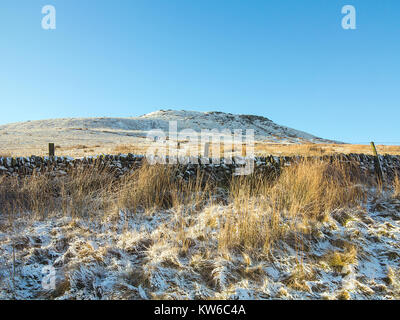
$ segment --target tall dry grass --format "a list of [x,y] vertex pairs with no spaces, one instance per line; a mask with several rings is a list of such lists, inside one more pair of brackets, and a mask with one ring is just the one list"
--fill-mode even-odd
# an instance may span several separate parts
[[267,251],[277,239],[282,238],[290,232],[294,234],[298,232],[303,233],[309,232],[314,224],[325,219],[335,209],[357,205],[363,200],[364,194],[357,184],[359,176],[353,173],[347,168],[339,163],[332,164],[320,161],[304,161],[284,169],[281,175],[274,181],[267,180],[262,175],[233,179],[231,186],[232,209],[225,221],[219,237],[220,248],[231,248],[262,249]]
[[44,216],[59,206],[54,200],[54,195],[60,191],[56,181],[48,179],[48,177],[35,174],[30,177],[21,178],[4,176],[0,177],[0,201],[1,213],[13,214],[24,213],[33,213],[37,216]]
[[176,167],[170,166],[144,164],[140,169],[135,171],[129,175],[124,177],[118,194],[118,207],[126,209],[134,212],[139,208],[146,210],[159,209],[168,209],[172,207],[185,206],[198,210],[203,202],[211,196],[214,187],[212,182],[205,178],[204,174],[198,171],[196,176],[186,180],[179,177]]
[[40,174],[35,172],[33,175],[21,177],[10,177],[4,176],[0,177],[0,205],[2,213],[14,214],[19,214],[28,213],[37,218],[44,218],[53,213],[57,213],[61,211],[68,215],[75,217],[87,217],[98,214],[99,211],[108,209],[113,202],[113,193],[110,192],[115,185],[115,179],[112,173],[97,167],[83,169],[79,168],[68,175],[59,177],[53,177],[48,174]]
[[0,203],[1,211],[12,214],[21,213],[32,213],[37,217],[43,218],[52,213],[62,212],[66,215],[74,217],[93,218],[102,214],[117,210],[127,210],[133,212],[140,210],[148,211],[183,206],[192,210],[199,210],[204,201],[212,196],[213,185],[199,170],[196,176],[185,180],[178,176],[176,167],[145,164],[138,169],[120,178],[116,178],[113,172],[100,166],[84,167],[79,167],[71,171],[67,176],[53,177],[47,174],[40,174],[36,173],[31,176],[21,177],[10,177],[4,176],[0,177]]
[[57,178],[57,184],[59,189],[59,193],[53,195],[55,202],[60,202],[63,213],[68,216],[89,218],[98,216],[102,213],[112,210],[115,202],[115,192],[118,187],[118,182],[112,171],[100,166],[94,166],[92,167],[80,167],[72,171],[66,176]]
[[[178,167],[163,165],[145,165],[121,178],[116,178],[113,172],[97,166],[76,169],[65,176],[53,177],[44,174],[21,178],[4,176],[0,178],[0,207],[3,212],[14,213],[32,213],[37,217],[43,218],[52,213],[62,212],[69,216],[92,219],[117,210],[122,210],[134,213],[138,210],[151,213],[155,210],[173,209],[180,214],[176,216],[181,223],[182,235],[185,229],[186,217],[201,211],[204,206],[214,201],[220,201],[225,208],[219,229],[218,241],[220,249],[238,249],[263,250],[267,252],[276,241],[284,237],[308,234],[315,224],[323,220],[335,209],[355,206],[363,200],[364,192],[358,187],[360,180],[359,174],[343,164],[318,161],[303,161],[283,169],[280,175],[274,177],[261,173],[243,177],[234,177],[226,187],[227,195],[216,200],[220,188],[198,171],[196,176],[185,180],[177,173]],[[397,191],[399,185],[397,178]]]

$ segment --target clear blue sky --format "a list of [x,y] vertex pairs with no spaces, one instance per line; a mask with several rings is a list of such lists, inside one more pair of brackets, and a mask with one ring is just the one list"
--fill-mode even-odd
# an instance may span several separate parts
[[[216,110],[234,113],[258,114],[269,118],[278,123],[309,132],[322,137],[351,142],[400,142],[400,0],[274,0],[95,0],[1,0],[0,9],[0,123],[63,117],[116,116],[136,116],[159,109],[184,109],[204,111]],[[341,7],[346,4],[354,5],[357,11],[357,30],[344,30],[341,26]],[[57,11],[57,30],[41,29],[42,7],[47,4],[54,5]]]

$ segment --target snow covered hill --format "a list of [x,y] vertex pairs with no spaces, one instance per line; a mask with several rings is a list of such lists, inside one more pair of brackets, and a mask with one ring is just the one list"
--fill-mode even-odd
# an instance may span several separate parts
[[229,113],[217,112],[204,112],[165,110],[160,110],[142,116],[135,119],[144,119],[152,122],[156,128],[158,124],[161,127],[166,126],[168,121],[175,120],[178,122],[178,130],[183,129],[190,128],[200,132],[201,129],[220,129],[225,128],[232,131],[236,129],[254,129],[256,140],[267,140],[273,142],[304,143],[303,142],[325,143],[332,142],[328,140],[319,138],[305,132],[279,125],[267,118],[254,115],[238,115]]
[[104,117],[100,118],[69,118],[32,121],[8,124],[0,126],[0,142],[3,146],[7,144],[22,145],[28,146],[38,144],[44,144],[51,140],[57,143],[68,144],[82,143],[86,144],[133,143],[139,138],[144,138],[149,130],[160,129],[168,133],[169,121],[177,121],[178,130],[190,128],[200,133],[201,129],[228,129],[232,131],[236,129],[253,129],[255,133],[255,139],[259,141],[283,143],[332,143],[333,141],[320,138],[304,132],[279,125],[264,117],[252,115],[240,115],[218,112],[200,112],[190,111],[160,110],[139,117],[115,118]]

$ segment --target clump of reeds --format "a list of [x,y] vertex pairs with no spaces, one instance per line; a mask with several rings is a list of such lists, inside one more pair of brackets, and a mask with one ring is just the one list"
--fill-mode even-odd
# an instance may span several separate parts
[[226,248],[269,249],[274,241],[288,234],[288,232],[301,233],[308,232],[316,222],[324,220],[334,209],[352,206],[358,204],[363,198],[363,192],[356,186],[357,175],[353,175],[347,168],[339,163],[332,163],[320,161],[302,161],[284,169],[282,173],[275,181],[271,182],[268,178],[261,175],[241,178],[233,180],[231,184],[232,210],[228,212],[219,239],[220,246]]
[[56,181],[53,180],[44,175],[33,174],[32,176],[27,176],[22,178],[2,176],[0,179],[0,205],[3,213],[13,214],[24,213],[33,213],[37,216],[44,216],[56,208],[58,204],[54,200],[60,189]]
[[177,174],[177,167],[158,165],[145,165],[121,178],[116,178],[113,172],[99,166],[79,167],[70,171],[68,175],[57,177],[53,177],[48,174],[41,174],[35,173],[31,176],[19,177],[1,177],[0,190],[0,203],[3,211],[14,212],[29,212],[44,216],[49,213],[62,210],[64,214],[76,217],[93,217],[114,209],[128,210],[134,212],[139,208],[144,210],[161,209],[184,206],[193,210],[198,210],[204,201],[211,196],[211,185],[199,170],[197,175],[189,179],[184,179]]
[[58,178],[58,183],[60,191],[58,195],[57,200],[61,202],[61,207],[65,215],[69,215],[75,217],[95,217],[107,212],[112,208],[115,202],[115,192],[118,188],[118,182],[112,171],[106,169],[99,166],[91,167],[80,167],[72,171],[66,176]]
[[189,179],[184,179],[178,175],[177,168],[172,166],[164,165],[150,165],[145,163],[140,169],[135,171],[131,174],[124,177],[119,190],[118,199],[118,207],[134,211],[139,207],[144,210],[159,209],[167,209],[183,205],[197,209],[206,198],[210,196],[211,185],[199,171],[196,176]]

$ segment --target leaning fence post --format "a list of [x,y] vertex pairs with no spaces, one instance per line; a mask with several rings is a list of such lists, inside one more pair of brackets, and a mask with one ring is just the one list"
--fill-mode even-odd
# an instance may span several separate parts
[[49,143],[49,157],[54,157],[55,155],[55,148],[54,143]]
[[374,142],[371,142],[371,146],[373,151],[374,157],[374,161],[375,173],[377,174],[379,183],[384,181],[383,175],[383,172],[380,161],[379,156],[377,152],[377,150],[375,146]]

